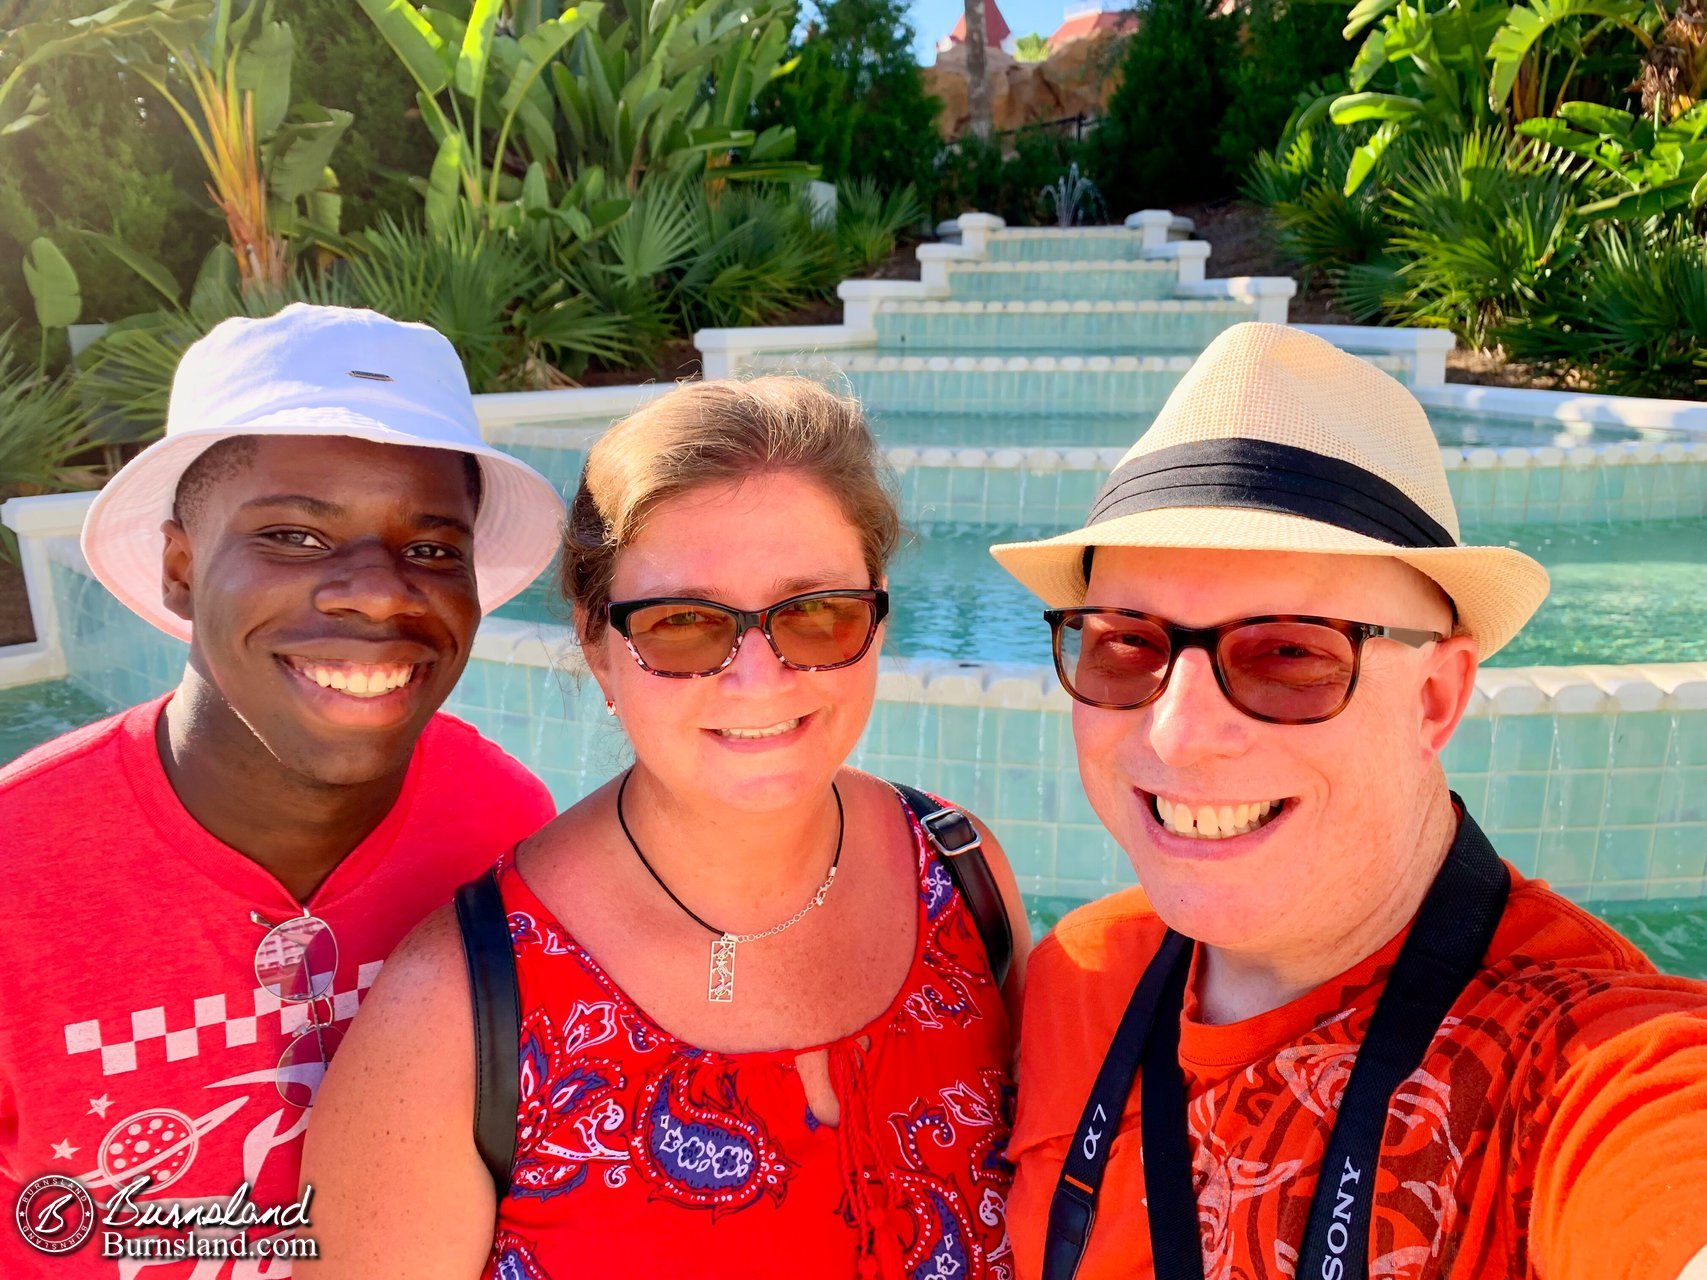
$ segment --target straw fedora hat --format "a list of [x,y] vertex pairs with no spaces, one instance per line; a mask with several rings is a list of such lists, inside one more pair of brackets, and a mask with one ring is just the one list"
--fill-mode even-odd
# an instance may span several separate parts
[[400,322],[367,310],[296,303],[268,318],[228,318],[185,351],[174,376],[164,438],[137,455],[108,482],[92,503],[82,528],[82,551],[95,577],[135,614],[176,638],[189,640],[191,625],[166,608],[162,599],[162,523],[172,515],[178,484],[186,469],[211,446],[231,436],[300,436],[307,450],[315,437],[348,436],[378,443],[454,450],[479,459],[483,496],[474,526],[475,572],[481,611],[487,613],[528,587],[557,551],[565,506],[554,485],[531,467],[483,442],[463,367],[450,341],[428,325]]
[[1101,546],[1306,552],[1393,557],[1436,581],[1456,606],[1456,634],[1472,636],[1483,659],[1504,646],[1537,610],[1549,590],[1547,573],[1535,560],[1511,548],[1464,546],[1435,436],[1420,403],[1395,379],[1320,338],[1282,324],[1242,323],[1219,334],[1177,386],[1154,422],[1117,466],[1097,496],[1084,528],[1049,539],[992,546],[996,560],[1053,608],[1084,603],[1086,549]]

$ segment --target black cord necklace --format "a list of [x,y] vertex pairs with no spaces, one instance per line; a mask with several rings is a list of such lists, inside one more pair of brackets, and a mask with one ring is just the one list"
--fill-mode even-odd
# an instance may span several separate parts
[[840,859],[845,831],[845,813],[839,791],[832,781],[832,790],[838,814],[838,833],[833,860],[826,877],[807,904],[787,920],[766,930],[749,934],[738,934],[717,928],[689,908],[666,884],[647,858],[627,824],[623,806],[627,784],[632,774],[632,769],[622,777],[616,802],[616,812],[622,831],[643,866],[662,890],[683,913],[713,935],[708,991],[708,1002],[731,1002],[734,997],[734,966],[737,944],[759,941],[780,934],[798,923],[812,910],[821,905],[834,882]]

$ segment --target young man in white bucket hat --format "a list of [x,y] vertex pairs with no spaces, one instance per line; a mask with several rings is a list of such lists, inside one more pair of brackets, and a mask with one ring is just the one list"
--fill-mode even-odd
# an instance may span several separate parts
[[[288,1275],[289,1259],[200,1260],[186,1253],[121,1258],[102,1248],[110,1225],[157,1201],[228,1202],[241,1185],[257,1213],[295,1204],[302,1135],[324,1065],[387,954],[414,924],[555,812],[543,784],[471,727],[438,712],[468,660],[479,618],[526,587],[555,553],[564,505],[542,475],[482,443],[465,377],[451,344],[435,330],[362,311],[295,304],[269,319],[230,319],[186,351],[174,380],[166,435],[123,469],[93,501],[81,542],[93,574],[138,616],[190,644],[188,663],[176,692],[54,741],[1,770],[0,1033],[0,1210],[0,1275],[22,1277]],[[306,1220],[263,1221],[249,1233],[312,1236],[312,1204]],[[182,1233],[132,1232],[155,1247]]]
[[1707,985],[1661,976],[1629,941],[1500,860],[1446,781],[1439,758],[1470,700],[1478,664],[1516,634],[1546,596],[1545,571],[1514,549],[1463,546],[1436,443],[1421,407],[1396,381],[1317,338],[1283,326],[1241,324],[1214,341],[1104,487],[1084,528],[1049,540],[993,547],[995,558],[1046,601],[1088,799],[1135,864],[1142,885],[1071,913],[1032,953],[1023,1026],[1009,1219],[1021,1280],[1122,1277],[1492,1280],[1497,1277],[1674,1279],[1707,1243]]

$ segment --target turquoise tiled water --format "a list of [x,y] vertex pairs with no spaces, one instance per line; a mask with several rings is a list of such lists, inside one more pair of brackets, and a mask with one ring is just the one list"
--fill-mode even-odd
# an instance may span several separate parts
[[1702,661],[1707,655],[1707,519],[1644,523],[1477,529],[1477,540],[1514,545],[1542,561],[1552,577],[1552,590],[1538,617],[1492,660],[1496,666]]
[[[900,414],[953,414],[975,417],[1025,415],[1042,424],[1063,416],[1155,414],[1184,374],[1184,369],[1145,369],[1063,372],[1034,369],[850,369],[834,380],[837,389],[855,395],[873,416]],[[1055,443],[1051,428],[1043,424],[1035,444]],[[987,443],[981,435],[941,442],[967,445]]]
[[61,680],[0,690],[0,765],[71,728],[85,724],[109,714],[109,706],[70,682]]
[[1646,902],[1638,904],[1609,903],[1596,905],[1596,912],[1627,937],[1636,942],[1662,972],[1707,979],[1707,913],[1700,900],[1683,899],[1666,902]]
[[1110,228],[1106,232],[1017,236],[991,235],[988,240],[988,258],[993,261],[1056,261],[1138,259],[1142,257],[1142,238],[1138,233],[1119,228]]
[[1479,414],[1436,408],[1427,411],[1437,437],[1445,444],[1495,447],[1548,445],[1565,448],[1635,440],[1668,441],[1686,438],[1682,432],[1655,428],[1635,428],[1614,424],[1594,424],[1561,422],[1555,419],[1513,417]]
[[1172,298],[1178,282],[1178,270],[1172,262],[1119,261],[1100,264],[1097,270],[1063,270],[1059,263],[1039,264],[1035,267],[1015,270],[994,270],[974,264],[955,264],[947,273],[951,297],[957,300],[976,301],[1013,300],[1117,301]]
[[1068,311],[1064,312],[1026,311],[883,310],[874,317],[880,353],[928,355],[999,352],[1026,354],[1198,354],[1224,329],[1255,318],[1255,306],[1234,306],[1222,303],[1182,303],[1179,310]]
[[[1701,567],[1707,546],[1707,519],[1586,528],[1565,526],[1481,530],[1477,538],[1495,545],[1512,544],[1541,560],[1553,577],[1553,592],[1534,621],[1491,660],[1496,667],[1606,663],[1707,661],[1707,573]],[[1047,665],[1050,659],[1040,603],[987,555],[989,543],[1047,536],[1054,530],[1031,526],[926,525],[898,557],[891,574],[893,611],[886,651],[903,656]],[[501,610],[501,615],[539,621],[562,621],[561,609],[547,603],[547,588],[542,582]]]
[[[873,429],[886,445],[939,445],[949,447],[1129,447],[1154,419],[1154,411],[1112,409],[1107,412],[1049,412],[975,413],[960,411],[940,412],[873,406],[869,412]],[[1648,438],[1646,434],[1618,426],[1585,426],[1567,429],[1558,424],[1525,419],[1474,418],[1439,410],[1429,415],[1439,442],[1449,446],[1528,447],[1551,446],[1568,448],[1616,443]],[[925,373],[925,378],[955,376]]]

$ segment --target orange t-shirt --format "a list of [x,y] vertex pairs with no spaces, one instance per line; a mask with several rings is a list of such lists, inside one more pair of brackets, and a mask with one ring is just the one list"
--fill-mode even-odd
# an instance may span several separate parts
[[[1707,984],[1659,975],[1635,946],[1549,889],[1514,873],[1512,892],[1485,967],[1457,1001],[1418,1069],[1395,1093],[1382,1148],[1369,1244],[1369,1277],[1384,1280],[1672,1280],[1707,1242]],[[1206,1280],[1279,1280],[1293,1275],[1329,1130],[1362,1038],[1407,930],[1344,974],[1285,1006],[1233,1025],[1204,1024],[1195,1001],[1195,964],[1182,1018],[1180,1042]],[[1008,1217],[1020,1280],[1040,1277],[1049,1206],[1068,1144],[1133,987],[1165,933],[1142,891],[1133,888],[1075,911],[1038,945],[1029,961],[1015,1125],[1008,1154],[1018,1167]],[[1077,1280],[1127,1280],[1152,1274],[1139,1125],[1139,1088],[1133,1088],[1110,1150],[1094,1226]]]

